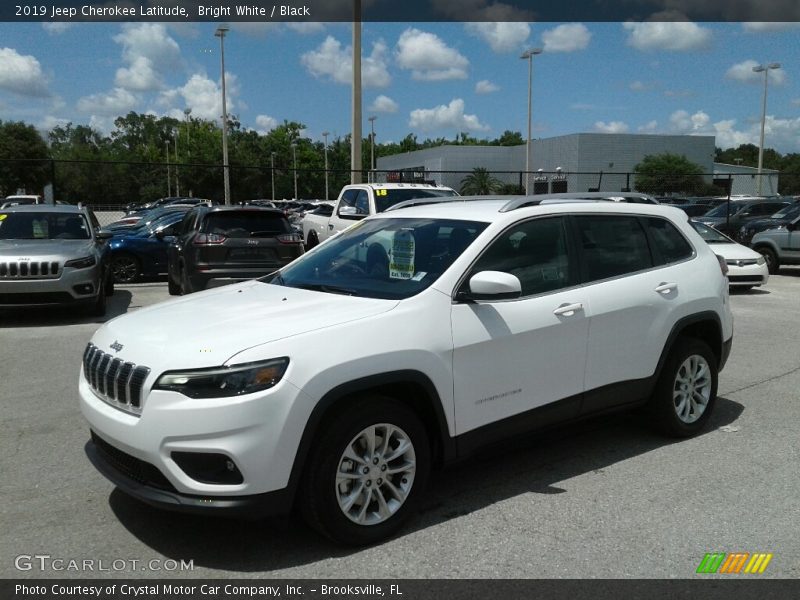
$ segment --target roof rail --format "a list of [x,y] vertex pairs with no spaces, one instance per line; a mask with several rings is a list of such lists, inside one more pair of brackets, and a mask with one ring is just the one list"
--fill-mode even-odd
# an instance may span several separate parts
[[391,206],[382,212],[387,212],[404,208],[418,206],[433,204],[446,203],[466,200],[462,197],[458,196],[444,196],[440,197],[432,197],[411,199],[397,203]]

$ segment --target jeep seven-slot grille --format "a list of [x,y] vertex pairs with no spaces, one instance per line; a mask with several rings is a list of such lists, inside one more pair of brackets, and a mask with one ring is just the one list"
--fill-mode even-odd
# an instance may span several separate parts
[[60,276],[59,263],[52,261],[4,261],[0,263],[0,279],[55,279]]
[[141,410],[143,386],[150,371],[149,367],[139,366],[122,360],[104,352],[90,343],[84,352],[83,359],[84,374],[89,384],[94,391],[111,405],[126,411],[138,414]]

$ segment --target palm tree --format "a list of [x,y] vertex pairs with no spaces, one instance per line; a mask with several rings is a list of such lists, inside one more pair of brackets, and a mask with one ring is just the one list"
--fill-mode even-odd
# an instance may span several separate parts
[[491,175],[486,168],[476,167],[472,172],[461,181],[461,194],[466,195],[485,195],[494,193],[503,183]]

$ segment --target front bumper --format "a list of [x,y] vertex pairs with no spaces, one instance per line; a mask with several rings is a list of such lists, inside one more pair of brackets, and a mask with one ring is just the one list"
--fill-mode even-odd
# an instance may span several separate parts
[[91,300],[97,297],[100,280],[101,267],[97,265],[91,268],[83,269],[64,268],[60,277],[39,279],[25,278],[0,280],[0,306],[7,307],[42,306],[71,303]]
[[[190,495],[181,493],[162,481],[154,481],[130,472],[130,465],[142,466],[139,461],[119,451],[109,451],[108,444],[94,434],[84,447],[88,458],[96,469],[124,493],[151,506],[161,509],[193,514],[224,516],[255,519],[287,514],[291,511],[292,497],[288,489],[280,490],[268,493],[237,497],[222,497]],[[128,469],[121,466],[120,462],[128,462]]]
[[767,283],[769,276],[768,268],[766,264],[758,265],[759,264],[737,266],[728,262],[728,275],[729,285],[733,287],[740,286],[759,286]]

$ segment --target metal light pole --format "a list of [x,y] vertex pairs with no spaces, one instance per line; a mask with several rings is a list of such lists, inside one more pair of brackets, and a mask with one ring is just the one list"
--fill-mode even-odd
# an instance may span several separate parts
[[543,53],[543,48],[534,48],[525,51],[520,57],[522,59],[527,59],[529,63],[528,97],[527,104],[527,126],[526,149],[526,157],[525,194],[529,196],[530,192],[531,151],[532,119],[532,88],[533,66],[533,56]]
[[221,74],[222,108],[223,112],[222,117],[223,164],[224,184],[224,195],[225,205],[231,205],[230,188],[230,181],[227,140],[228,117],[226,99],[226,84],[224,54],[224,39],[229,27],[221,26],[215,30],[215,36],[220,38],[221,58]]
[[766,111],[767,95],[768,73],[770,69],[778,69],[781,67],[780,63],[772,63],[765,65],[760,65],[753,67],[753,71],[759,73],[764,72],[764,89],[762,101],[762,111],[760,133],[759,153],[758,158],[758,174],[757,195],[762,195],[763,169],[763,157]]
[[297,200],[298,198],[297,172],[297,162],[296,153],[297,143],[292,141],[291,145],[293,156],[293,162],[294,184],[294,199]]
[[167,197],[171,197],[171,179],[169,159],[169,142],[167,139],[165,142],[165,159],[167,171],[167,182],[168,188],[167,193]]
[[362,133],[362,88],[361,65],[361,0],[354,0],[354,9],[352,39],[352,58],[353,68],[352,101],[351,153],[351,184],[362,183],[362,164],[361,155]]
[[374,184],[375,180],[375,166],[374,147],[375,137],[374,126],[374,122],[377,117],[373,115],[368,118],[370,122],[371,131],[370,136],[370,179]]
[[274,161],[276,153],[271,151],[271,182],[272,200],[275,201],[275,180],[274,182],[275,170]]
[[325,131],[322,135],[324,139],[324,156],[325,176],[325,199],[328,200],[329,198],[329,184],[328,161],[328,138],[329,132]]
[[179,170],[178,163],[178,146],[179,130],[174,128],[173,132],[175,137],[175,182],[176,196],[180,196]]

